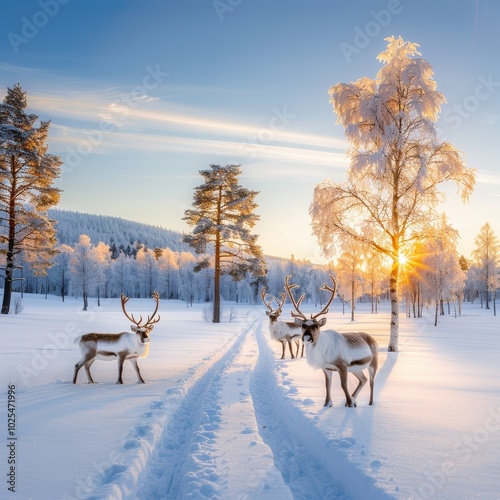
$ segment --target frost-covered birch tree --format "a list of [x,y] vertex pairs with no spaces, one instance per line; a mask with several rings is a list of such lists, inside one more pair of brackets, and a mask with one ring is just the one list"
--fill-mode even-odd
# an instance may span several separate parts
[[479,272],[479,278],[483,285],[483,289],[486,309],[490,309],[490,292],[493,296],[494,314],[496,317],[496,290],[498,286],[497,269],[500,264],[500,243],[490,224],[487,222],[481,228],[475,239],[475,247],[473,251],[473,258]]
[[427,300],[434,303],[435,311],[434,326],[437,326],[439,313],[444,314],[443,305],[443,301],[452,301],[459,300],[465,284],[466,274],[461,267],[458,253],[456,247],[458,237],[458,233],[450,228],[444,216],[440,225],[437,229],[434,237],[428,239],[423,247],[421,257],[419,264],[423,285],[423,291]]
[[162,256],[158,259],[158,263],[159,279],[158,277],[160,292],[168,299],[173,298],[174,290],[179,289],[179,255],[168,248],[163,249]]
[[158,263],[153,252],[142,247],[137,253],[136,260],[136,264],[138,268],[138,275],[141,287],[141,292],[143,292],[145,296],[151,296],[157,287],[158,275]]
[[56,283],[60,290],[62,300],[64,303],[65,297],[68,293],[69,280],[69,276],[70,272],[69,269],[71,257],[74,251],[72,247],[63,244],[58,246],[58,254],[55,259]]
[[1,314],[9,313],[16,258],[22,253],[36,275],[45,277],[47,269],[53,264],[53,259],[57,252],[53,249],[56,244],[54,221],[47,216],[47,210],[58,203],[60,196],[60,190],[52,185],[59,176],[62,162],[59,157],[47,153],[47,140],[50,123],[42,120],[37,128],[38,115],[26,114],[27,102],[26,94],[19,84],[9,89],[0,107],[0,253],[5,255],[4,282],[4,290]]
[[71,284],[74,291],[81,292],[83,299],[83,310],[87,312],[88,304],[88,296],[94,291],[98,285],[104,281],[104,271],[101,259],[99,253],[91,243],[90,238],[86,235],[81,235],[78,244],[74,246],[74,251],[70,261]]
[[371,313],[378,313],[378,303],[380,295],[382,292],[385,277],[387,276],[383,261],[383,255],[380,253],[373,250],[374,249],[370,247],[366,250],[364,262],[364,275],[367,291],[371,298]]
[[117,258],[111,262],[110,271],[110,286],[112,295],[119,296],[123,293],[127,296],[130,296],[134,294],[134,281],[136,280],[135,271],[135,260],[131,257],[122,252],[120,252]]
[[[425,240],[432,225],[438,218],[438,205],[446,198],[439,186],[448,181],[454,181],[463,200],[467,201],[475,183],[475,171],[466,167],[463,157],[450,143],[440,140],[435,123],[445,98],[437,89],[431,65],[419,55],[417,44],[390,37],[386,49],[377,58],[383,64],[375,79],[364,77],[355,82],[336,84],[330,88],[331,102],[351,146],[348,152],[350,160],[346,181],[340,184],[328,179],[315,187],[313,201],[310,208],[313,231],[326,255],[333,255],[338,236],[347,234],[361,242],[365,242],[391,259],[390,284],[391,313],[389,351],[398,351],[399,321],[399,304],[398,283],[400,266],[399,257],[415,240]],[[374,225],[377,231],[369,231]]]
[[[186,235],[184,241],[194,248],[197,253],[204,254],[208,246],[213,245],[214,291],[213,323],[220,323],[221,274],[228,274],[236,280],[242,279],[248,271],[255,276],[264,275],[264,261],[262,251],[257,242],[257,235],[250,232],[260,217],[253,212],[258,207],[254,200],[259,192],[247,190],[237,182],[242,169],[236,165],[227,165],[223,167],[212,164],[208,170],[199,171],[205,183],[195,188],[193,208],[186,210],[184,219],[193,229],[192,234]],[[199,270],[210,266],[210,261],[206,259],[198,264],[194,270]]]
[[354,321],[356,300],[362,295],[362,289],[361,276],[362,272],[361,268],[364,258],[363,249],[356,240],[348,236],[342,238],[341,247],[341,253],[338,259],[336,268],[339,280],[339,291],[343,297],[349,297],[348,301],[350,302],[351,310],[351,321]]

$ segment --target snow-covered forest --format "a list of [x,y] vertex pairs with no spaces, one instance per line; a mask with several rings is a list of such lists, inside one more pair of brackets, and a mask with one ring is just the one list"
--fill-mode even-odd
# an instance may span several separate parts
[[[16,277],[24,279],[15,282],[14,289],[19,295],[21,292],[81,297],[84,291],[88,297],[118,297],[122,292],[131,297],[149,297],[157,289],[163,299],[181,299],[188,303],[212,301],[211,288],[212,272],[209,268],[197,273],[193,270],[197,262],[206,256],[198,256],[183,242],[181,233],[114,217],[85,214],[61,210],[51,210],[50,216],[57,221],[58,254],[46,277],[34,276],[27,261],[16,272]],[[423,306],[434,305],[439,315],[448,314],[459,315],[462,302],[478,302],[495,315],[499,273],[498,250],[490,225],[486,223],[477,234],[473,253],[468,256],[459,255],[456,249],[457,240],[444,235],[416,248],[412,253],[412,260],[405,263],[405,276],[401,283],[407,314],[416,317],[421,315]],[[380,301],[388,298],[389,274],[388,264],[370,251],[363,252],[359,245],[345,245],[338,259],[328,265],[318,265],[308,261],[267,256],[266,263],[268,270],[265,283],[270,293],[276,295],[282,291],[285,275],[294,274],[294,280],[307,294],[309,301],[319,305],[324,299],[319,289],[329,272],[336,276],[339,286],[339,295],[344,301],[344,313],[354,315],[357,301],[371,302],[372,311],[376,312]],[[256,304],[261,283],[256,283],[250,274],[238,283],[228,276],[223,276],[222,297],[227,301]]]

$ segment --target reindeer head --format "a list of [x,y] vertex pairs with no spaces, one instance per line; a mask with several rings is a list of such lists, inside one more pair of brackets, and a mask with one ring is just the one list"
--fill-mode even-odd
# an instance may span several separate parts
[[[281,299],[281,303],[276,297],[272,296],[268,303],[266,300],[266,289],[264,286],[261,291],[261,298],[263,302],[269,310],[266,313],[270,320],[270,324],[277,323],[278,319],[282,312],[282,308],[286,298],[285,294],[281,293],[280,295]],[[278,309],[273,309],[272,304],[273,299],[278,305]]]
[[295,284],[290,285],[289,282],[291,275],[285,277],[285,290],[289,297],[295,310],[298,312],[294,313],[293,310],[291,313],[297,326],[301,327],[302,331],[302,339],[304,343],[311,343],[314,345],[317,341],[319,337],[321,327],[325,325],[327,320],[326,317],[319,319],[319,316],[327,314],[330,305],[335,295],[336,287],[336,282],[332,275],[329,275],[333,284],[333,288],[325,284],[319,289],[322,290],[329,291],[331,295],[327,303],[319,313],[315,314],[311,314],[311,318],[309,319],[300,311],[299,307],[306,294],[303,294],[296,302],[291,292],[292,289],[299,286]]
[[154,318],[157,312],[159,305],[159,297],[158,292],[154,291],[152,298],[156,301],[156,306],[154,311],[152,315],[148,317],[146,322],[142,325],[142,314],[139,319],[140,320],[136,320],[132,314],[129,315],[126,311],[125,305],[129,299],[122,293],[121,298],[122,309],[126,317],[134,324],[130,326],[132,332],[137,333],[140,337],[140,342],[143,344],[150,342],[149,335],[154,327],[154,323],[155,324],[160,321],[160,316]]

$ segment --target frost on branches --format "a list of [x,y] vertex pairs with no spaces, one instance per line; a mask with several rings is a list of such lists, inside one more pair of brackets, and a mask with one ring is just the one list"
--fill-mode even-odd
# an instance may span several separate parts
[[339,235],[348,235],[372,247],[392,260],[390,279],[391,317],[389,351],[398,351],[399,315],[398,277],[400,268],[399,255],[410,247],[412,242],[426,240],[432,232],[433,225],[439,220],[438,208],[446,196],[437,188],[446,181],[454,181],[464,202],[468,200],[475,183],[475,170],[467,168],[461,153],[448,143],[440,141],[435,123],[445,98],[437,89],[431,65],[419,55],[417,44],[390,36],[386,50],[377,57],[382,66],[375,79],[364,77],[355,82],[336,84],[330,88],[331,102],[351,146],[349,150],[350,164],[345,182],[341,184],[328,180],[316,186],[310,209],[313,231],[327,256],[333,254]]
[[0,254],[5,260],[3,265],[4,291],[1,314],[9,314],[14,270],[21,255],[29,262],[37,275],[46,275],[46,269],[52,265],[55,254],[54,246],[56,242],[54,224],[47,216],[47,210],[58,203],[61,191],[51,185],[60,174],[61,158],[47,153],[47,139],[50,122],[41,121],[39,127],[34,126],[39,116],[26,113],[27,102],[26,95],[18,84],[13,87],[9,88],[0,108]]

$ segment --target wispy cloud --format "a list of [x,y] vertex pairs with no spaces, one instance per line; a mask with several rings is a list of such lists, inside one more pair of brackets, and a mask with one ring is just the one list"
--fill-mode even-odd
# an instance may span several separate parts
[[482,170],[484,171],[478,172],[477,181],[479,183],[489,184],[500,185],[500,174],[495,172]]
[[[214,117],[210,110],[199,111],[175,104],[149,99],[145,96],[124,96],[113,88],[99,93],[71,91],[30,94],[30,107],[43,117],[52,117],[53,121],[50,143],[64,159],[64,152],[83,146],[87,152],[91,142],[92,152],[104,153],[130,149],[149,152],[171,152],[225,156],[239,163],[248,163],[255,160],[293,163],[311,166],[346,168],[347,164],[345,153],[347,146],[344,140],[293,130],[286,123],[287,109],[274,110],[269,123],[260,124],[228,117]],[[282,123],[276,117],[282,116]]]
[[[205,114],[195,113],[188,108],[168,103],[156,101],[152,103],[148,101],[135,99],[129,106],[118,96],[112,99],[108,96],[70,93],[66,95],[40,94],[33,94],[30,99],[30,104],[36,111],[77,121],[91,121],[98,127],[101,120],[106,120],[120,128],[136,128],[157,129],[163,131],[231,137],[238,137],[249,142],[260,137],[265,136],[261,143],[270,142],[287,142],[324,148],[346,149],[346,141],[331,137],[288,130],[285,126],[276,126],[272,123],[257,124],[228,118],[218,119],[211,116],[209,111]],[[276,113],[286,113],[286,110],[276,110]]]
[[[305,147],[274,145],[264,145],[256,143],[246,143],[242,146],[242,142],[219,139],[209,139],[198,137],[190,137],[170,136],[162,134],[146,132],[118,131],[108,134],[102,133],[98,135],[90,130],[85,131],[75,128],[55,126],[50,140],[51,146],[56,146],[58,155],[70,148],[75,151],[82,143],[91,141],[93,132],[94,152],[104,153],[108,150],[130,150],[152,152],[188,152],[192,154],[222,155],[230,158],[235,161],[242,161],[245,157],[247,149],[254,147],[256,152],[255,158],[246,158],[250,160],[271,160],[279,162],[290,162],[310,166],[315,165],[342,168],[347,167],[347,160],[344,153],[311,149]],[[304,171],[305,176],[310,174]]]

